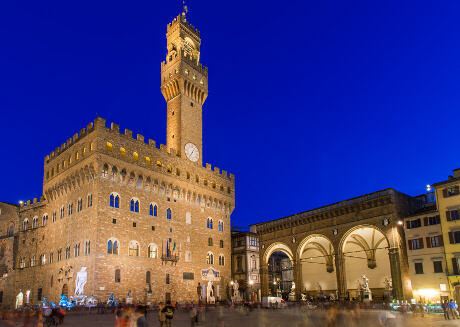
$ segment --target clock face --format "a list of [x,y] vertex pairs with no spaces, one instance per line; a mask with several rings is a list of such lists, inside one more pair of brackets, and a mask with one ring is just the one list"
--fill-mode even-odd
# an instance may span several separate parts
[[200,154],[198,148],[192,143],[187,143],[185,146],[185,153],[188,159],[192,161],[192,162],[196,162],[199,160],[200,156]]

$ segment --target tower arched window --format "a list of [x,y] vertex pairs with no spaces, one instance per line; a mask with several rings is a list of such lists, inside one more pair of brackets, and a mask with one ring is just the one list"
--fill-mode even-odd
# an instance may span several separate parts
[[45,214],[42,219],[42,225],[44,228],[47,224],[48,219],[48,215],[46,214]]
[[171,220],[172,216],[172,213],[170,208],[168,208],[167,211],[167,219]]
[[139,201],[136,199],[131,199],[130,204],[130,211],[139,213]]
[[117,180],[117,169],[115,166],[113,167],[112,168],[110,176],[110,180],[115,181]]
[[157,205],[155,204],[150,204],[149,210],[149,214],[152,216],[156,217],[157,215]]
[[89,194],[87,197],[87,207],[91,207],[92,205],[92,194]]
[[90,241],[86,241],[85,244],[85,255],[91,254],[90,253]]
[[222,255],[219,255],[219,265],[224,266],[225,264],[225,262],[224,255],[220,254]]
[[113,193],[111,194],[110,195],[110,206],[115,208],[119,208],[119,206],[120,198],[118,194]]
[[10,237],[14,235],[14,223],[10,223],[10,224],[8,228],[8,237]]
[[218,224],[218,230],[220,231],[224,231],[224,223],[223,221],[219,221]]
[[213,239],[212,238],[208,238],[208,246],[213,246]]
[[38,217],[34,217],[33,220],[33,226],[34,230],[36,228],[38,228]]
[[208,218],[207,221],[207,228],[212,229],[213,229],[213,220],[212,218]]

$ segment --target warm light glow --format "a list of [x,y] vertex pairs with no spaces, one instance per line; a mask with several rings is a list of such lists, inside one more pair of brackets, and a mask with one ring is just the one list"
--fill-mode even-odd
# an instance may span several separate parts
[[20,200],[19,203],[19,204],[23,205],[21,204],[24,204],[24,201]]
[[273,282],[274,285],[278,284],[275,282],[277,281]]
[[403,225],[403,221],[401,220],[399,220],[398,223],[398,225]]
[[253,285],[253,281],[252,280],[248,283],[251,285]]
[[443,291],[447,291],[447,287],[446,284],[440,284],[440,290]]
[[418,292],[421,296],[430,297],[434,297],[439,293],[436,290],[432,289],[419,289]]
[[426,188],[428,192],[431,191],[431,185],[427,185]]
[[232,285],[235,283],[232,281],[229,283]]

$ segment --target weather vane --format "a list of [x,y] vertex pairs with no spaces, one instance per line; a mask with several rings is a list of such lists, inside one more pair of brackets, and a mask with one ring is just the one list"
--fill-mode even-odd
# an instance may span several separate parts
[[185,6],[185,0],[183,0],[183,11],[182,15],[185,16],[186,14],[187,12],[188,14],[188,8],[186,4]]

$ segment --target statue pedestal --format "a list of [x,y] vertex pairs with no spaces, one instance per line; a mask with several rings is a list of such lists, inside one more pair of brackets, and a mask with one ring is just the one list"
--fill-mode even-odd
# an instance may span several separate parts
[[363,297],[362,291],[361,290],[357,290],[356,293],[356,299],[357,301],[361,301],[363,300],[362,296]]
[[132,304],[133,298],[134,297],[128,296],[126,298],[126,304]]
[[207,298],[207,303],[210,304],[215,304],[215,297],[213,296],[211,296]]
[[319,298],[323,297],[323,293],[322,292],[318,292],[317,290],[316,295],[316,297]]
[[393,301],[393,291],[391,290],[384,290],[384,297],[386,301],[391,302]]
[[367,304],[369,304],[372,299],[372,295],[371,291],[363,291],[363,302]]

